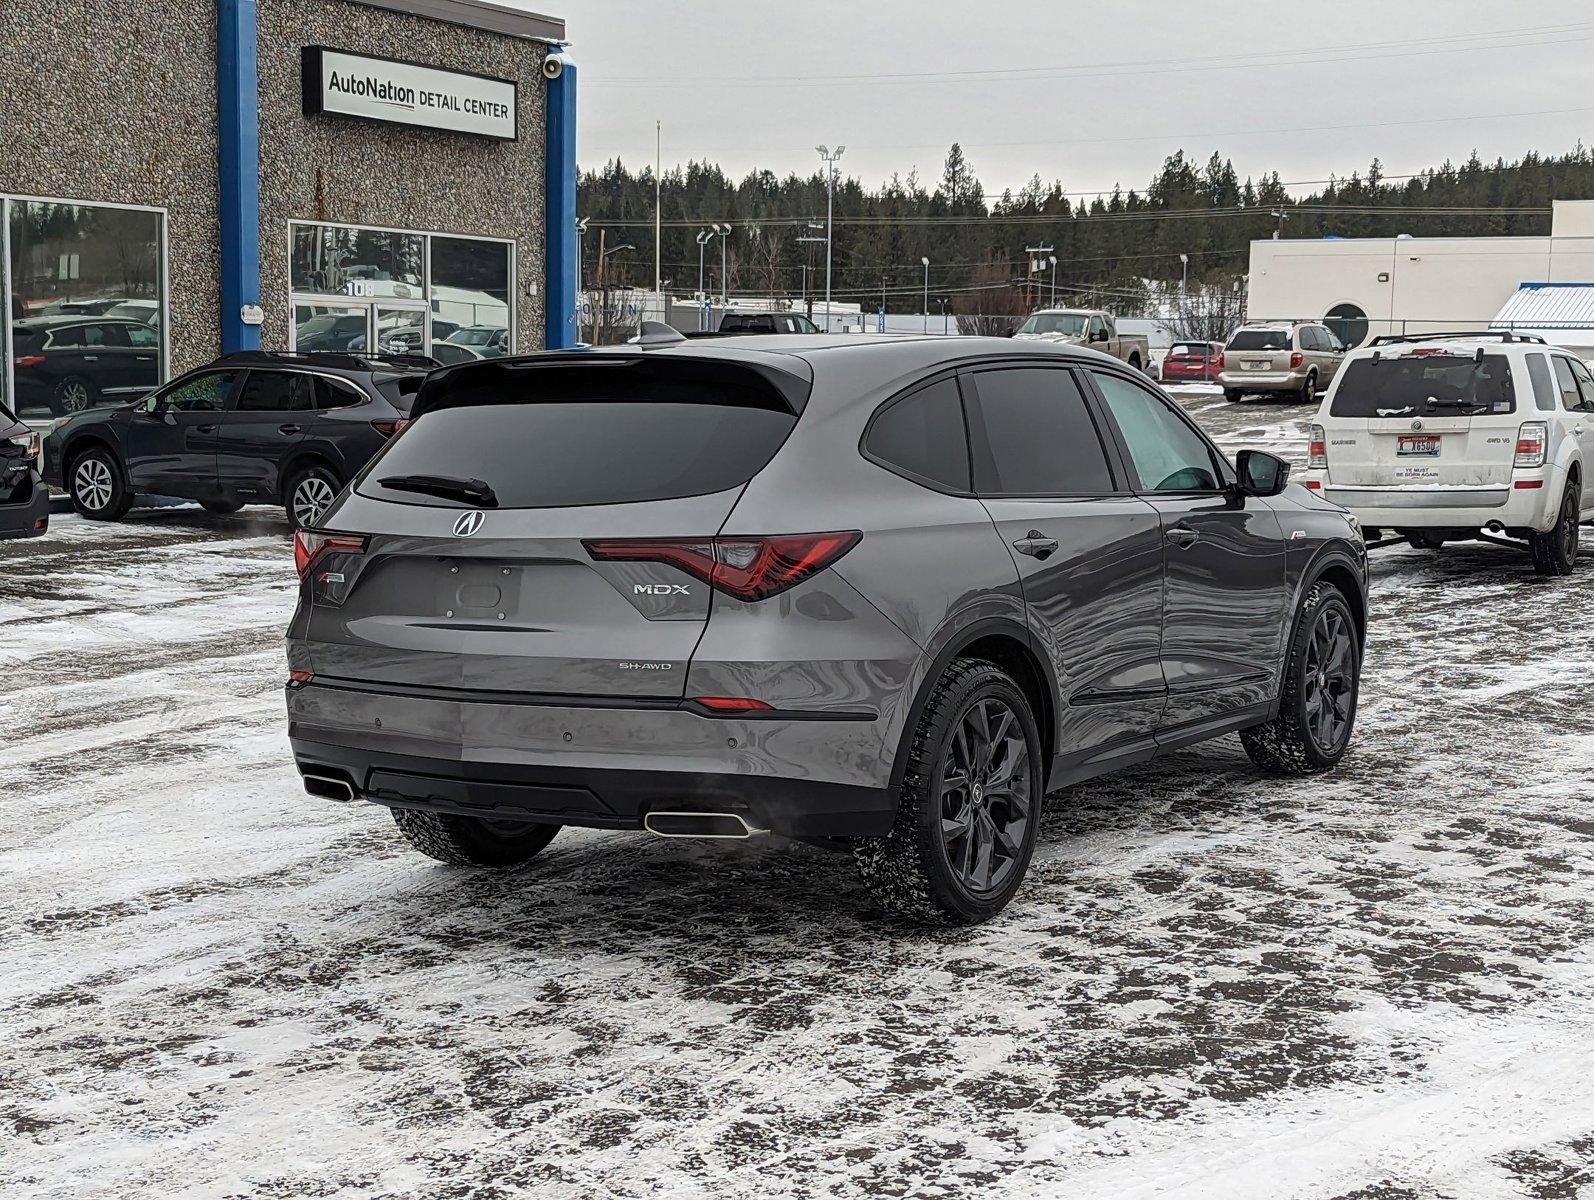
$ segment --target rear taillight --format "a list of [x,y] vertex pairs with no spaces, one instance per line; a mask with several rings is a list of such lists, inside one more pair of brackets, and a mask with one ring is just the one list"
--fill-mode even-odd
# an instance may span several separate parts
[[46,361],[45,355],[40,354],[31,354],[18,357],[14,362],[15,367],[20,368],[29,368],[38,367],[44,365]]
[[324,556],[332,552],[363,553],[368,539],[363,535],[335,534],[303,530],[296,530],[294,534],[294,560],[297,573],[301,579],[307,576],[316,563]]
[[308,683],[314,677],[310,671],[297,669],[293,669],[288,672],[288,687],[293,688],[300,687]]
[[30,432],[26,434],[13,436],[8,439],[11,443],[22,447],[24,452],[23,457],[27,459],[37,459],[41,451],[41,442],[39,434],[35,432]]
[[1325,429],[1320,425],[1314,424],[1310,426],[1308,469],[1326,469],[1327,465],[1326,456],[1326,446]]
[[861,531],[847,531],[827,533],[752,537],[718,537],[691,539],[625,539],[585,541],[590,556],[596,561],[646,561],[668,563],[726,593],[748,601],[761,600],[783,592],[837,561],[862,539]]
[[403,429],[408,422],[404,418],[395,420],[374,420],[370,422],[371,426],[385,437],[391,437]]
[[1304,361],[1304,357],[1303,353],[1299,351],[1291,352],[1289,363],[1290,369],[1297,369],[1303,365]]
[[1536,468],[1544,465],[1546,456],[1547,424],[1543,422],[1526,422],[1521,425],[1515,451],[1514,466],[1520,468]]

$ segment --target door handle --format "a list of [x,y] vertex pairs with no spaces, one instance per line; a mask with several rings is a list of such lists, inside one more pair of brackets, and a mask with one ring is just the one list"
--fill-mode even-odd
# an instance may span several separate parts
[[288,436],[301,432],[303,427],[296,424],[283,424],[278,427],[279,433]]
[[1199,537],[1199,533],[1195,530],[1183,525],[1176,525],[1165,530],[1165,536],[1168,540],[1181,547],[1187,547],[1194,543]]
[[1043,536],[1040,531],[1031,529],[1025,537],[1012,543],[1015,550],[1022,554],[1044,560],[1050,556],[1058,547],[1057,541]]
[[210,433],[214,432],[218,429],[218,425],[214,424],[202,424],[195,427],[196,431],[202,433]]

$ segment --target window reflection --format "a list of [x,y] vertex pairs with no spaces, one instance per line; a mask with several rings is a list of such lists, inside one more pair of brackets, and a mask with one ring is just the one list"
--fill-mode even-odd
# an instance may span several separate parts
[[80,204],[18,200],[9,202],[8,236],[11,262],[8,297],[14,406],[23,419],[39,420],[134,399],[152,390],[161,380],[160,340],[164,317],[161,272],[162,215],[151,212]]
[[[466,357],[493,357],[510,353],[510,257],[508,245],[461,238],[433,237],[431,249],[431,335],[435,354],[440,343],[459,348]],[[444,351],[447,356],[458,352]]]
[[292,233],[291,283],[294,293],[376,298],[421,299],[424,267],[424,239],[420,235],[322,225],[294,225]]

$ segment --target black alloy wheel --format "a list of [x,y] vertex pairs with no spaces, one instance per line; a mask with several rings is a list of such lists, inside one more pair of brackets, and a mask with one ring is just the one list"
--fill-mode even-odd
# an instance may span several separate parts
[[1029,826],[1034,817],[1033,774],[1024,729],[1016,713],[999,697],[988,696],[975,700],[963,714],[944,752],[939,780],[942,848],[954,877],[971,897],[983,898],[1000,892],[1025,860]]
[[1357,635],[1342,607],[1326,607],[1318,611],[1306,649],[1303,679],[1307,731],[1323,755],[1335,755],[1348,739],[1352,723],[1357,677]]

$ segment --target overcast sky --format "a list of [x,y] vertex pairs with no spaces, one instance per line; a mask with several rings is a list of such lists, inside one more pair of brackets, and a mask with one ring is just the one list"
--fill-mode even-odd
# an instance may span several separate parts
[[1002,0],[998,3],[887,0],[865,3],[680,0],[525,0],[523,7],[563,16],[579,71],[579,156],[584,169],[617,156],[638,168],[654,158],[654,121],[662,119],[665,168],[696,158],[720,162],[735,178],[756,167],[807,173],[817,169],[816,143],[847,146],[841,169],[872,185],[915,168],[927,183],[939,177],[947,146],[959,140],[990,195],[1039,175],[1072,191],[1143,187],[1165,157],[1181,147],[1202,161],[1216,148],[1244,175],[1277,169],[1285,181],[1310,181],[1363,169],[1376,154],[1392,176],[1478,152],[1487,160],[1528,151],[1561,152],[1594,132],[1594,12],[1587,0],[1540,0],[1530,3],[1339,0],[1313,4]]

